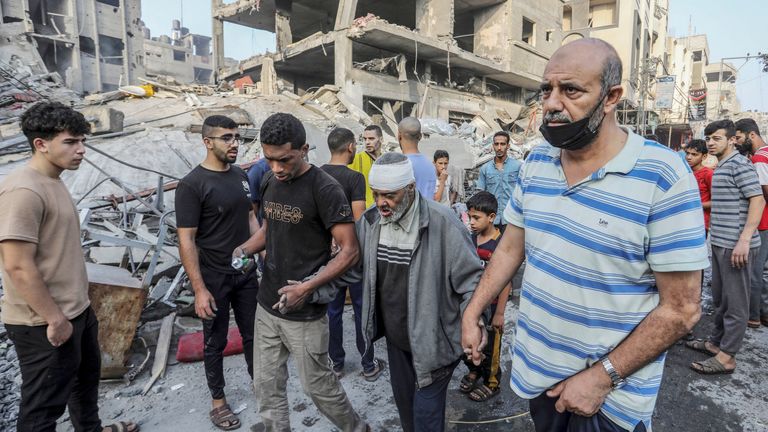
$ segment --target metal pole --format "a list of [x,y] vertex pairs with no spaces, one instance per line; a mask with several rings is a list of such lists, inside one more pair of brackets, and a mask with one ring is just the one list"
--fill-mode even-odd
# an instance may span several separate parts
[[716,118],[711,120],[715,120],[720,117],[721,105],[722,96],[721,98],[722,81],[723,67],[724,66],[723,59],[721,59],[720,62],[720,67],[718,79],[718,90],[717,95],[718,97],[716,113]]

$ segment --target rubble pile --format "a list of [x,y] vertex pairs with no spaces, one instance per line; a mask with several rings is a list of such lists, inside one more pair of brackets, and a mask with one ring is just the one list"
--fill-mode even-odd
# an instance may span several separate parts
[[61,76],[55,72],[49,72],[29,36],[23,33],[23,23],[3,23],[0,33],[0,125],[14,122],[29,105],[43,99],[59,101],[68,105],[73,105],[80,102],[81,98],[73,91],[67,88]]
[[0,396],[0,426],[0,430],[11,430],[15,427],[15,423],[18,413],[19,407],[21,378],[15,349],[8,339],[4,326],[0,322]]

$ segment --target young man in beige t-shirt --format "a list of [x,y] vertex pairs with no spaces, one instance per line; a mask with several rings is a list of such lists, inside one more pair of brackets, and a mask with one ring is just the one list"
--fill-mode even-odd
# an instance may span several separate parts
[[0,263],[3,275],[4,294],[0,302],[0,317],[17,352],[22,376],[22,398],[16,431],[55,431],[57,421],[68,405],[71,421],[77,431],[139,431],[139,426],[128,422],[102,428],[98,412],[98,390],[100,366],[100,354],[98,342],[98,323],[88,298],[88,281],[80,240],[79,218],[69,193],[59,176],[65,170],[77,170],[83,160],[85,136],[91,128],[83,115],[59,103],[42,102],[28,109],[22,116],[22,129],[30,144],[33,154],[28,164],[13,171],[0,184]]

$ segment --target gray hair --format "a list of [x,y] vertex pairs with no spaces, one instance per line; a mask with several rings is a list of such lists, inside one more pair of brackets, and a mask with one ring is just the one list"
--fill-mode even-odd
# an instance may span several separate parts
[[622,65],[620,59],[613,49],[614,52],[608,55],[605,61],[601,77],[601,92],[605,95],[608,93],[611,87],[621,84],[622,70]]
[[400,163],[408,159],[405,155],[395,152],[390,152],[384,154],[377,159],[374,163],[376,165],[386,165],[391,164]]

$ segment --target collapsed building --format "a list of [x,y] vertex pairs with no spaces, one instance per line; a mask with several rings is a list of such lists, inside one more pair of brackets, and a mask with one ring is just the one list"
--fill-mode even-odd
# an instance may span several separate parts
[[[58,74],[69,89],[81,94],[115,90],[121,85],[136,82],[137,78],[144,75],[143,36],[140,28],[141,7],[139,1],[101,0],[90,1],[82,0],[0,0],[0,22],[4,28],[14,27],[14,33],[26,35],[35,47],[49,72]],[[0,67],[8,71],[10,59],[0,59]]]
[[[274,67],[275,76],[291,91],[299,95],[325,85],[333,85],[342,98],[380,121],[384,130],[393,135],[396,121],[408,115],[446,120],[458,125],[469,121],[483,134],[500,128],[530,130],[527,105],[534,97],[549,56],[561,45],[561,0],[530,2],[519,0],[400,0],[386,2],[367,0],[278,0],[274,1],[244,0],[226,4],[219,0],[212,0],[213,20],[214,68],[219,79],[255,78],[261,75],[262,69]],[[224,22],[275,32],[277,52],[252,57],[242,61],[235,67],[224,67]]]

